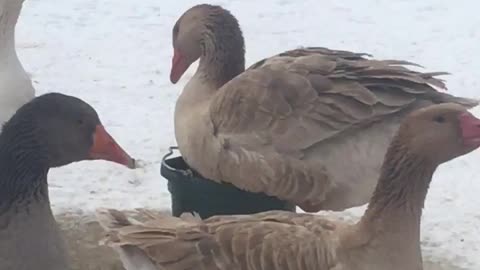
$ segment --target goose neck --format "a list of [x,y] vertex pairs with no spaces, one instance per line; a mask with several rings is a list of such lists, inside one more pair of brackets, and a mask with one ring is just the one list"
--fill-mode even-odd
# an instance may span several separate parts
[[0,0],[0,57],[2,58],[2,62],[7,63],[13,61],[11,60],[19,62],[15,51],[15,29],[21,10],[23,4],[23,0]]
[[428,190],[432,177],[437,165],[429,161],[421,156],[411,152],[408,147],[402,144],[397,140],[394,140],[386,155],[380,178],[366,212],[364,216],[360,222],[360,226],[370,231],[377,238],[382,238],[383,242],[399,246],[398,239],[402,239],[407,243],[412,244],[419,249],[420,233],[420,225],[422,212]]
[[23,119],[21,121],[7,122],[0,136],[0,214],[15,206],[15,208],[28,207],[29,204],[37,202],[49,202],[48,193],[47,175],[49,168],[48,156],[44,145],[36,135],[37,129],[30,121]]
[[203,39],[201,43],[202,49],[202,54],[200,58],[199,70],[208,80],[216,82],[216,87],[218,88],[238,75],[245,70],[245,56],[244,39],[240,28],[237,21],[233,18],[225,17],[225,15],[210,18],[210,21],[206,23],[206,29],[203,34]]

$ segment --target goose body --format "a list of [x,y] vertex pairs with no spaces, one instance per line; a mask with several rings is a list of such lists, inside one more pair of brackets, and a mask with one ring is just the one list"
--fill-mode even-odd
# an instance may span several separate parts
[[127,270],[141,269],[184,270],[196,269],[201,270],[384,270],[423,270],[423,265],[420,244],[420,226],[422,211],[430,182],[437,167],[443,163],[472,151],[480,146],[480,121],[458,104],[449,103],[429,106],[409,114],[402,123],[388,148],[377,184],[364,215],[358,222],[353,224],[326,218],[320,215],[303,214],[280,211],[271,211],[249,215],[216,216],[201,220],[186,216],[181,218],[151,214],[147,221],[142,222],[128,218],[124,213],[111,209],[97,209],[97,218],[107,233],[103,243],[113,247],[119,252]]
[[[45,199],[32,205],[19,205],[17,210],[10,209],[5,212],[0,213],[2,223],[0,229],[0,239],[5,242],[1,243],[2,250],[0,257],[0,269],[20,269],[18,270],[39,269],[64,270],[69,269],[70,262],[65,244],[51,210],[49,200]],[[45,189],[42,193],[48,193]]]
[[31,79],[25,71],[17,55],[15,47],[15,29],[21,10],[24,0],[0,0],[0,59],[3,59],[0,62],[0,123],[4,123],[14,114],[17,109],[35,97],[35,93]]
[[290,202],[309,212],[324,210],[342,210],[367,203],[375,187],[384,155],[392,138],[405,116],[414,110],[434,104],[453,102],[468,108],[478,105],[476,100],[456,97],[437,90],[445,87],[444,82],[436,77],[444,72],[422,73],[406,68],[414,63],[396,60],[374,60],[364,54],[316,47],[291,50],[259,61],[245,70],[243,37],[239,25],[232,14],[219,6],[197,5],[184,13],[178,20],[173,30],[174,57],[172,61],[171,81],[176,83],[190,64],[199,59],[199,65],[195,74],[185,86],[175,106],[175,134],[182,157],[190,167],[204,177],[213,181],[230,183],[241,189],[252,192],[261,192]]

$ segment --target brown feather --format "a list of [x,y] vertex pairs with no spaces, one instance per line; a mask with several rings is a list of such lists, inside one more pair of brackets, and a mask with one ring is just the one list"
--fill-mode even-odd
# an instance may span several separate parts
[[[311,151],[312,147],[349,132],[360,132],[360,128],[402,113],[408,112],[425,101],[441,102],[457,99],[447,97],[430,86],[445,87],[442,81],[432,76],[447,74],[443,72],[420,73],[404,67],[408,65],[419,66],[414,63],[398,60],[369,60],[358,54],[342,51],[331,51],[325,48],[293,50],[258,62],[218,90],[210,105],[210,118],[218,138],[228,139],[229,146],[240,145],[244,150],[236,152],[235,162],[228,166],[228,154],[222,155],[219,166],[221,171],[218,178],[250,191],[262,192],[299,203],[305,203],[308,197],[320,204],[324,200],[329,192],[328,188],[335,185],[335,176],[327,173],[328,168],[324,168],[320,174],[314,175],[318,170],[307,166],[322,167],[321,163],[312,161],[294,162],[295,157],[305,157],[305,151]],[[258,167],[265,171],[266,165],[289,174],[271,174],[253,178],[236,170],[245,167],[251,168],[249,176],[263,174],[253,168]],[[305,195],[299,186],[306,186],[313,191]],[[260,145],[254,141],[269,142],[271,146]],[[230,147],[225,152],[233,153],[238,148]],[[259,160],[263,160],[265,165],[253,165]],[[289,153],[295,153],[292,159],[288,158]],[[379,152],[379,158],[385,153]],[[294,185],[288,181],[296,181]],[[316,185],[317,181],[324,184]],[[243,164],[240,168],[237,164]]]

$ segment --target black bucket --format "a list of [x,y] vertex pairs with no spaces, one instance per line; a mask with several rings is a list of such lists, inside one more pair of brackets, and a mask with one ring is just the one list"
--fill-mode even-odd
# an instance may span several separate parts
[[163,157],[161,167],[161,175],[168,180],[168,189],[171,195],[171,206],[172,214],[177,217],[184,213],[197,213],[203,219],[216,215],[252,214],[272,210],[276,210],[295,211],[295,207],[289,203],[267,195],[263,193],[254,193],[241,190],[228,183],[218,183],[203,177],[191,169],[185,162],[181,156],[169,158],[178,147],[170,147],[169,152]]

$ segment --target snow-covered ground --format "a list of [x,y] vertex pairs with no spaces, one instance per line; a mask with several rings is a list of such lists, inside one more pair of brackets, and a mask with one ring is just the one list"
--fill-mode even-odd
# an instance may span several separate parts
[[[144,161],[145,168],[131,170],[106,162],[83,162],[52,170],[50,174],[50,195],[55,212],[80,209],[88,211],[100,206],[123,208],[146,207],[169,209],[170,199],[165,180],[159,174],[160,161],[169,146],[175,145],[173,129],[173,107],[182,87],[197,66],[192,66],[178,85],[172,85],[168,78],[172,54],[171,41],[171,28],[178,17],[184,10],[200,2],[183,0],[61,0],[26,0],[17,28],[17,51],[24,66],[32,75],[38,94],[55,91],[78,96],[95,106],[108,130],[131,155]],[[318,46],[372,53],[376,58],[394,58],[414,61],[431,70],[450,71],[453,75],[446,77],[450,93],[480,98],[480,51],[480,18],[478,14],[480,3],[475,0],[395,0],[301,0],[224,0],[210,2],[223,5],[239,18],[246,40],[248,65],[263,57],[299,46]],[[427,198],[422,227],[424,254],[431,260],[448,261],[466,269],[480,269],[480,184],[478,163],[480,150],[442,166],[437,172]],[[361,215],[364,208],[360,207],[340,214],[349,218]]]

